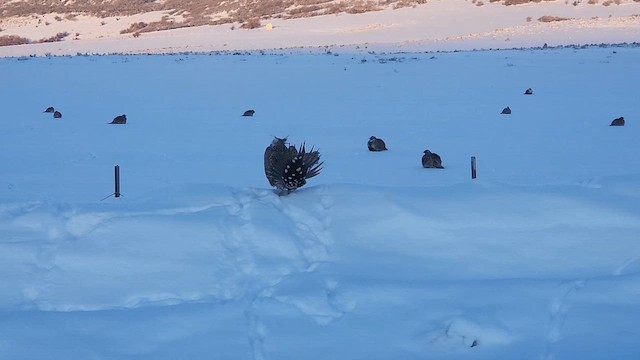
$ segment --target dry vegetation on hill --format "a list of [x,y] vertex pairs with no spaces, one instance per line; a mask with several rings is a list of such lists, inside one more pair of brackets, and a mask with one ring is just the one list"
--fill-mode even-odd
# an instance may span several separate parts
[[[558,1],[556,0],[488,0],[491,2],[499,2],[507,6],[512,5],[517,5],[531,3],[539,3],[545,1]],[[565,4],[570,4],[576,6],[584,2],[588,4],[593,5],[599,4],[599,0],[564,0]],[[618,5],[623,3],[627,1],[640,2],[640,0],[602,0],[602,5],[607,6],[615,4]]]
[[100,17],[126,16],[154,11],[167,11],[172,16],[179,16],[182,20],[178,22],[168,16],[155,23],[140,25],[128,32],[139,32],[163,30],[172,28],[237,22],[242,23],[254,19],[283,18],[294,18],[341,13],[360,13],[381,10],[388,7],[396,8],[413,6],[426,3],[426,0],[350,0],[186,0],[107,0],[103,1],[91,0],[86,1],[28,0],[22,1],[0,0],[0,19],[17,16],[24,17],[52,14],[89,15]]
[[[80,16],[93,16],[104,26],[109,18],[120,18],[153,12],[164,12],[152,20],[129,22],[118,30],[122,34],[131,34],[136,38],[142,33],[186,27],[226,24],[240,24],[240,28],[251,29],[262,26],[261,21],[275,18],[290,19],[342,13],[356,14],[392,8],[410,7],[425,4],[429,0],[87,0],[83,1],[69,0],[0,0],[0,26],[7,19],[31,20],[48,27],[53,22],[75,21]],[[606,6],[628,2],[640,2],[639,0],[466,0],[480,7],[488,2],[501,4],[506,6],[557,1],[562,1],[566,4],[575,6],[583,4]],[[59,41],[70,35],[65,32],[47,34],[41,40],[31,40],[14,33],[3,35],[0,27],[0,46],[55,41]],[[537,19],[541,22],[569,20],[564,18],[548,16]],[[74,31],[76,40],[80,34]]]
[[[12,17],[25,17],[49,14],[66,14],[68,19],[81,14],[102,17],[126,16],[154,11],[166,11],[173,15],[179,15],[183,21],[177,22],[167,18],[149,27],[151,31],[169,28],[238,22],[242,23],[251,19],[284,18],[296,18],[341,13],[360,13],[381,10],[388,7],[399,8],[424,4],[428,0],[88,0],[84,1],[58,0],[0,0],[0,19]],[[492,3],[497,2],[507,5],[514,5],[560,0],[488,0]],[[640,0],[601,0],[602,5],[618,4],[629,1],[640,2]],[[599,0],[564,0],[575,5],[582,3],[599,4]]]

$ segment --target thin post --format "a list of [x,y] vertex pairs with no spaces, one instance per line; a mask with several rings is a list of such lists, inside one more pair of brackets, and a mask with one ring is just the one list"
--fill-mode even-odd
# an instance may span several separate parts
[[120,176],[119,165],[116,165],[115,168],[115,193],[114,193],[116,198],[120,197]]
[[471,158],[471,177],[472,179],[476,179],[476,158],[477,157],[473,156]]

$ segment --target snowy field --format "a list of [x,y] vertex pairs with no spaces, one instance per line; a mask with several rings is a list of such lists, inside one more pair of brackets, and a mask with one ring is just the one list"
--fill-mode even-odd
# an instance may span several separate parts
[[[640,352],[640,110],[638,103],[639,46],[440,53],[375,54],[245,53],[241,54],[0,58],[0,94],[3,109],[0,150],[0,359],[215,359],[290,360],[537,359],[637,359]],[[325,170],[296,193],[279,198],[263,176],[263,151],[274,135],[320,147]],[[423,169],[420,160],[425,148],[441,155],[445,169]],[[113,166],[120,165],[123,197],[103,199],[113,192]],[[388,152],[368,152],[366,142],[373,135],[386,140]],[[478,179],[470,179],[470,156],[477,156]],[[127,125],[107,124],[120,114],[127,114]],[[625,127],[609,127],[613,118],[625,116]],[[62,113],[60,120],[43,111],[51,105]],[[247,108],[257,111],[253,117],[240,116]],[[506,105],[514,111],[510,116],[499,114]]]

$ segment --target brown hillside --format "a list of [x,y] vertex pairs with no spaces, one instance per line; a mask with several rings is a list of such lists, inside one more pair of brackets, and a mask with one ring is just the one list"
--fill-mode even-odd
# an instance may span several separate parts
[[[396,8],[413,6],[426,3],[426,0],[384,0],[380,1],[366,0],[345,1],[325,0],[163,0],[110,0],[102,1],[92,0],[80,2],[74,1],[44,0],[28,0],[22,1],[0,0],[0,19],[11,17],[25,17],[52,14],[65,14],[68,19],[81,15],[90,15],[104,18],[109,17],[126,16],[154,11],[167,11],[170,15],[155,23],[139,24],[129,32],[139,32],[163,30],[174,28],[204,25],[211,25],[237,22],[242,23],[256,19],[283,18],[287,19],[341,13],[360,13],[381,10],[389,7]],[[181,21],[173,20],[176,15]]]

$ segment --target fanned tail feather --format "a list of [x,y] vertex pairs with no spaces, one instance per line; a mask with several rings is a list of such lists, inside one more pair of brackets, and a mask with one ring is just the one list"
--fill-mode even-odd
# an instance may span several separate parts
[[302,155],[303,160],[303,164],[306,169],[306,173],[305,178],[308,179],[313,177],[317,175],[321,172],[322,168],[323,162],[319,162],[320,158],[320,153],[312,147],[310,151],[306,153],[305,142],[300,147],[299,154]]
[[272,142],[265,150],[264,159],[265,173],[270,185],[276,188],[280,195],[287,194],[305,185],[307,179],[318,175],[322,169],[323,162],[320,162],[320,153],[312,147],[308,153],[304,142],[299,148],[286,142],[288,138],[275,138]]

